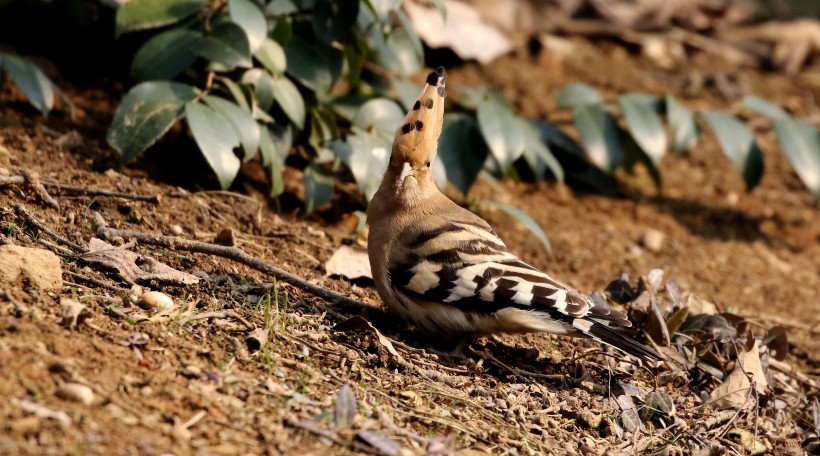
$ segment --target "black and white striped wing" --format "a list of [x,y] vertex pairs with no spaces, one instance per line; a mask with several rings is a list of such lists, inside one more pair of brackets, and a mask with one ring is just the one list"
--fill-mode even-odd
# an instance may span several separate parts
[[389,269],[392,285],[398,291],[418,301],[449,304],[465,312],[499,315],[513,313],[524,322],[532,322],[531,328],[559,334],[576,334],[594,338],[642,358],[659,359],[656,354],[642,345],[612,330],[605,321],[628,327],[631,323],[623,313],[615,311],[604,305],[597,305],[581,294],[522,261],[508,250],[502,241],[482,219],[474,221],[442,221],[435,227],[411,235],[404,244],[406,248],[394,258]]
[[390,268],[392,285],[404,292],[427,301],[447,303],[465,310],[492,313],[508,307],[539,311],[567,319],[589,317],[614,321],[626,326],[631,325],[625,316],[606,307],[596,306],[584,296],[522,261],[509,251],[497,235],[487,226],[467,222],[447,221],[435,229],[416,234],[408,243],[408,253]]

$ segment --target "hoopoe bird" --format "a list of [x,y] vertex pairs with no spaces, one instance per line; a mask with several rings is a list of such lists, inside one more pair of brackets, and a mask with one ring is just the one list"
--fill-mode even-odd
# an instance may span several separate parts
[[390,160],[382,182],[367,209],[367,220],[370,225],[368,247],[369,260],[378,292],[390,311],[432,336],[451,340],[498,333],[544,332],[553,334],[591,338],[644,360],[661,360],[656,352],[611,328],[610,324],[628,327],[632,324],[623,313],[593,302],[589,298],[522,261],[509,250],[486,221],[447,198],[435,185],[431,168],[442,128],[446,75],[443,67],[428,75],[425,87],[395,135]]

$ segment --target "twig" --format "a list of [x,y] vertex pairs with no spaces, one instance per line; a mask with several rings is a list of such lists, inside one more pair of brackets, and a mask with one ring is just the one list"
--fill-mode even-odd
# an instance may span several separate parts
[[[287,283],[325,300],[333,303],[361,308],[373,308],[374,306],[356,300],[311,283],[295,275],[276,267],[257,258],[236,247],[225,246],[167,236],[149,234],[137,231],[114,229],[98,223],[97,236],[103,239],[118,237],[125,239],[132,238],[144,243],[163,247],[173,250],[181,250],[202,253],[230,259],[276,278],[278,281]],[[97,222],[105,222],[94,216]]]
[[39,180],[37,173],[25,171],[22,175],[4,176],[0,176],[0,185],[15,185],[26,184],[30,185],[44,202],[51,207],[59,210],[59,205],[47,192]]
[[218,318],[232,318],[242,323],[245,328],[250,331],[256,329],[255,325],[247,320],[236,312],[232,310],[225,310],[221,311],[216,311],[200,313],[184,319],[179,323],[183,326],[193,321],[205,319]]
[[127,193],[107,191],[105,190],[85,187],[62,184],[54,182],[43,182],[42,185],[59,189],[61,191],[80,194],[87,196],[102,196],[119,198],[156,203],[160,203],[161,198],[160,195],[143,195]]
[[68,275],[80,281],[92,284],[97,286],[102,287],[108,290],[116,293],[124,291],[124,290],[118,287],[109,284],[100,280],[73,272],[72,271],[64,270],[63,273]]
[[73,257],[76,255],[70,250],[52,243],[42,238],[35,238],[34,240],[35,242],[44,246],[58,255],[66,257]]
[[78,252],[87,253],[87,248],[74,243],[60,236],[37,220],[37,219],[26,210],[23,205],[19,204],[15,206],[16,213],[25,219],[29,223],[44,233],[55,239],[59,243],[63,244]]

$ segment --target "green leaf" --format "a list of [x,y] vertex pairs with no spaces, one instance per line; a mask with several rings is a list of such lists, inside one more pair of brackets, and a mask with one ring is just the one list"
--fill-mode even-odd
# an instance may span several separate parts
[[623,161],[624,154],[621,146],[619,134],[620,130],[614,117],[600,104],[589,104],[573,109],[573,120],[584,144],[587,156],[591,162],[606,172],[612,173]]
[[143,44],[134,56],[131,66],[131,78],[137,82],[152,80],[168,80],[173,79],[194,63],[197,56],[191,49],[194,43],[203,37],[200,33],[186,28],[174,28],[162,32],[154,36]]
[[334,193],[334,180],[332,175],[326,171],[321,166],[314,164],[310,164],[305,170],[304,178],[306,211],[309,213],[319,208],[330,201]]
[[414,40],[414,34],[403,28],[397,28],[392,31],[388,37],[386,42],[386,46],[380,48],[378,56],[381,64],[390,70],[404,76],[408,76],[417,73],[422,70],[423,60],[423,55],[420,51],[416,40]]
[[816,198],[820,199],[820,133],[815,126],[803,120],[789,117],[775,119],[774,129],[783,150],[791,162],[799,177]]
[[273,80],[273,97],[288,117],[300,130],[304,129],[305,117],[306,113],[305,108],[305,104],[301,94],[295,84],[286,77],[281,77]]
[[622,130],[621,133],[621,142],[624,153],[624,158],[623,167],[628,174],[634,174],[635,166],[640,163],[645,166],[658,191],[662,193],[662,179],[660,172],[655,163],[630,133]]
[[665,155],[668,143],[666,133],[660,117],[650,103],[654,97],[647,98],[645,94],[630,93],[622,95],[619,99],[619,103],[623,112],[630,133],[637,143],[656,166]]
[[743,106],[744,108],[776,120],[790,117],[788,113],[774,103],[760,97],[754,96],[746,96],[743,101]]
[[539,130],[542,140],[556,157],[561,165],[568,182],[582,184],[609,196],[617,196],[618,184],[612,175],[607,174],[589,162],[585,153],[579,144],[563,130],[555,125],[545,121],[536,120],[531,123]]
[[673,143],[673,150],[677,153],[684,152],[694,146],[697,141],[699,132],[693,113],[682,105],[668,92],[665,99],[665,105],[668,122],[672,133]]
[[390,136],[394,134],[404,121],[405,114],[399,106],[392,100],[384,98],[376,98],[366,102],[360,107],[352,121],[353,125],[367,131],[374,129]]
[[222,83],[234,99],[239,106],[246,111],[251,111],[251,108],[246,98],[245,93],[241,87],[234,81],[230,77],[216,76],[215,79]]
[[294,36],[285,48],[285,52],[287,59],[287,72],[303,85],[320,95],[329,92],[333,80],[328,61],[324,54],[314,47],[310,45],[298,36]]
[[501,210],[512,216],[520,222],[536,236],[542,243],[549,254],[552,254],[551,244],[546,234],[537,222],[527,214],[515,206],[499,203],[492,201],[484,200],[482,203]]
[[260,131],[257,123],[254,119],[249,111],[243,109],[239,106],[224,99],[214,96],[208,95],[204,97],[205,103],[227,119],[239,139],[244,151],[243,161],[246,162],[255,157],[258,150],[260,141]]
[[335,41],[340,40],[349,34],[355,29],[356,21],[359,9],[360,0],[316,0],[315,6],[313,12],[313,29],[318,42],[326,45],[330,45]]
[[756,186],[762,176],[764,166],[762,153],[751,131],[745,124],[735,117],[721,112],[707,111],[702,113],[716,135],[723,151],[730,159],[743,178],[748,191]]
[[241,82],[254,87],[254,96],[260,108],[265,111],[269,110],[273,104],[274,98],[274,79],[270,73],[260,68],[254,68],[245,72],[242,77]]
[[477,118],[482,134],[494,157],[500,165],[502,172],[506,171],[512,163],[520,157],[524,150],[524,144],[518,123],[510,108],[498,94],[491,93],[482,101],[477,110]]
[[232,21],[240,26],[246,34],[251,52],[255,52],[267,37],[267,22],[261,9],[250,0],[228,0],[229,14]]
[[207,0],[131,0],[118,7],[116,14],[115,37],[132,31],[163,27],[178,22],[204,10],[207,6]]
[[328,142],[336,137],[336,132],[337,124],[335,115],[332,111],[327,109],[312,108],[310,118],[310,135],[309,142],[312,147],[318,151]]
[[26,59],[12,54],[0,53],[0,72],[6,71],[18,88],[26,97],[31,104],[46,116],[53,107],[54,99],[54,86],[50,79],[43,73],[37,65]]
[[546,143],[542,140],[540,132],[536,126],[531,122],[524,119],[518,119],[519,126],[524,142],[524,151],[523,156],[534,173],[537,179],[543,179],[547,167],[554,176],[558,182],[564,182],[564,173],[561,165],[552,153]]
[[251,67],[251,58],[250,47],[247,36],[241,27],[231,22],[225,22],[215,26],[210,35],[204,36],[192,44],[191,48],[196,54],[213,62],[221,64],[227,69],[231,69],[237,66],[247,68]]
[[488,155],[488,147],[484,141],[478,124],[471,116],[461,113],[449,113],[444,116],[442,132],[438,144],[439,156],[447,170],[447,176],[450,182],[461,191],[466,194],[475,181]]
[[262,64],[264,67],[274,75],[279,76],[283,75],[287,67],[287,59],[284,50],[280,44],[270,38],[266,38],[257,50],[254,55]]
[[177,120],[183,116],[184,104],[197,98],[198,90],[190,85],[166,81],[153,81],[142,83],[134,87],[128,92],[120,103],[107,134],[107,141],[120,155],[124,162],[128,162],[153,144],[168,131]]
[[186,119],[195,140],[207,161],[217,177],[223,189],[228,189],[238,173],[241,163],[238,157],[234,153],[233,149],[239,146],[240,140],[227,118],[211,107],[202,103],[189,102],[185,106]]
[[392,143],[391,139],[356,128],[354,128],[354,134],[347,137],[347,145],[351,148],[347,157],[341,141],[332,141],[331,148],[339,157],[343,159],[353,175],[359,188],[365,196],[368,202],[373,197],[380,184],[389,159]]
[[594,88],[582,83],[574,83],[565,87],[559,94],[556,99],[556,107],[559,109],[573,109],[592,104],[596,105],[603,104],[604,100]]

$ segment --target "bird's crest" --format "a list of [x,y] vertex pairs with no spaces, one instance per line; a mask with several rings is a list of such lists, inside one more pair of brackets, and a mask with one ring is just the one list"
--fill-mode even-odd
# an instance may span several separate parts
[[443,67],[438,67],[437,70],[428,74],[425,86],[406,117],[404,122],[398,130],[393,143],[393,154],[403,161],[414,160],[420,161],[433,159],[437,150],[437,142],[441,133],[443,117],[446,78],[446,73]]

